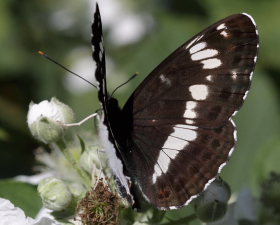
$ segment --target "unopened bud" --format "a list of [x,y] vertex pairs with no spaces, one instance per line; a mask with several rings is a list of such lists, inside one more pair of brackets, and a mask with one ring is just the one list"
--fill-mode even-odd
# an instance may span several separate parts
[[230,189],[227,183],[226,183],[220,179],[216,179],[218,180],[213,181],[209,186],[198,198],[194,200],[194,205],[197,217],[202,221],[205,222],[210,222],[215,221],[221,218],[225,215],[227,208],[227,201],[229,200],[230,196]]
[[49,143],[57,141],[60,139],[64,132],[66,127],[65,128],[64,124],[73,122],[74,116],[72,109],[55,98],[52,98],[50,102],[46,100],[41,102],[38,104],[31,103],[29,106],[29,109],[27,117],[27,122],[30,130],[33,136],[44,143]]
[[60,211],[67,208],[70,204],[72,200],[72,194],[66,184],[62,181],[58,179],[54,178],[46,178],[39,183],[38,187],[38,191],[43,203],[46,208],[56,211]]

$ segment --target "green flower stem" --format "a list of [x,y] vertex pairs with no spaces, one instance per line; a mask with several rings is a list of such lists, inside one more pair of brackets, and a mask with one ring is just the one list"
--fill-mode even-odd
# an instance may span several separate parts
[[91,186],[91,180],[89,176],[78,164],[76,160],[75,160],[67,149],[66,144],[62,138],[56,142],[57,145],[65,157],[70,163],[75,170],[83,180],[86,186],[88,190]]

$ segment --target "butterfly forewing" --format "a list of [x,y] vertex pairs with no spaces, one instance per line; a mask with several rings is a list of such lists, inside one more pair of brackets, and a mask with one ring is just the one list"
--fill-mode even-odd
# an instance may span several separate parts
[[105,99],[107,102],[107,96],[105,93],[107,92],[106,88],[106,72],[105,57],[105,53],[103,43],[102,24],[98,4],[96,4],[96,9],[94,15],[94,20],[92,26],[92,38],[91,40],[93,52],[92,56],[96,64],[95,77],[99,84],[99,99],[102,104],[105,104]]
[[[98,95],[104,114],[100,115],[99,131],[101,142],[108,157],[110,166],[114,177],[116,182],[117,188],[119,192],[128,202],[132,203],[133,201],[132,197],[130,193],[128,181],[124,173],[124,167],[123,163],[120,158],[121,153],[118,145],[117,134],[113,132],[112,127],[116,126],[115,124],[118,119],[118,113],[120,113],[120,110],[116,104],[116,101],[108,96],[106,82],[106,76],[105,53],[103,43],[102,24],[98,4],[96,4],[96,9],[94,15],[94,21],[92,25],[92,39],[91,39],[93,51],[93,58],[96,64],[95,77],[98,83]],[[112,100],[114,103],[114,110],[110,108]]]
[[176,208],[188,204],[193,197],[200,193],[217,175],[227,160],[234,146],[235,140],[235,129],[231,118],[243,103],[250,85],[251,77],[255,66],[258,47],[258,34],[253,20],[248,14],[235,14],[212,25],[181,46],[158,66],[141,84],[127,102],[123,110],[123,114],[132,120],[128,134],[128,141],[133,159],[130,168],[134,173],[135,179],[147,200],[159,208],[164,209]]
[[133,96],[134,100],[133,109],[135,119],[143,119],[147,120],[156,118],[166,120],[170,118],[174,119],[176,123],[188,120],[186,124],[208,127],[216,127],[225,123],[233,113],[239,109],[243,102],[246,94],[250,85],[251,74],[254,68],[257,52],[258,39],[255,26],[250,18],[243,14],[238,14],[229,17],[214,24],[197,35],[191,40],[179,48],[170,56],[159,65],[136,90]]

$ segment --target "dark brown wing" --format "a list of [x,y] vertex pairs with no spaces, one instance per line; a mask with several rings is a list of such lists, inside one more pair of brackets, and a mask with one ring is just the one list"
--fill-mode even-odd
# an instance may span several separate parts
[[234,135],[235,129],[231,119],[243,103],[248,91],[256,61],[258,46],[258,33],[253,19],[248,14],[234,14],[210,26],[181,46],[158,66],[142,83],[136,90],[123,109],[124,115],[129,115],[132,121],[128,141],[133,159],[131,169],[134,173],[135,179],[146,198],[157,207],[163,209],[172,209],[188,204],[192,198],[201,192],[217,175],[222,167],[227,161],[235,142]]
[[[241,14],[237,14],[226,18],[212,25],[197,35],[179,48],[159,65],[142,83],[136,90],[133,96],[133,114],[135,119],[163,119],[176,118],[178,122],[189,120],[186,124],[207,127],[216,127],[226,123],[233,113],[239,109],[243,102],[249,87],[256,60],[258,45],[258,36],[254,22],[248,15]],[[200,114],[195,117],[194,113],[186,113],[186,101],[195,101],[192,105],[196,104],[195,111]]]

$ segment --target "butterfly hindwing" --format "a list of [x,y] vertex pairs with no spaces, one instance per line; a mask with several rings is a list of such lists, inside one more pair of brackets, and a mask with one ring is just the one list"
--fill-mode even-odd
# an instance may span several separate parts
[[134,178],[146,199],[160,209],[172,209],[188,204],[197,194],[201,193],[210,182],[215,178],[227,161],[233,149],[235,142],[235,127],[231,119],[234,114],[241,107],[250,86],[252,74],[255,66],[258,47],[258,33],[253,19],[248,14],[234,14],[210,26],[180,47],[166,59],[143,81],[130,98],[123,109],[124,118],[130,118],[131,122],[127,135],[132,161],[130,168],[133,173]]
[[[137,127],[132,138],[135,145],[133,148],[133,160],[135,168],[135,175],[142,191],[148,200],[150,202],[157,207],[163,209],[170,209],[179,207],[188,204],[193,197],[202,191],[207,183],[213,179],[220,171],[223,165],[227,160],[233,148],[235,142],[234,135],[235,129],[233,124],[230,120],[226,125],[215,129],[206,129],[180,124],[173,126],[171,133],[165,131],[169,131],[171,126],[166,125],[155,127]],[[163,140],[164,146],[161,145]]]

